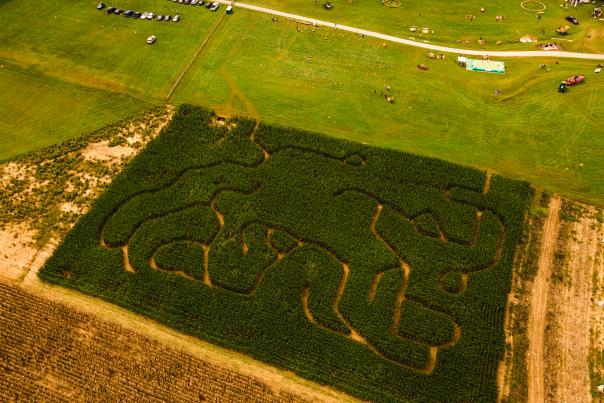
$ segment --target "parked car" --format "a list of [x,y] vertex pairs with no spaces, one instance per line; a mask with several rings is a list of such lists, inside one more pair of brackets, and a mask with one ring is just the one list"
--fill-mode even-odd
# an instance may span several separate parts
[[577,19],[573,16],[566,16],[566,18],[565,19],[575,25],[578,25],[579,23],[578,19]]
[[125,11],[122,9],[118,9],[116,10],[115,10],[114,14],[119,15],[123,13]]
[[189,4],[190,2],[190,0],[184,0],[184,4]]
[[231,5],[227,6],[226,10],[226,14],[232,14],[233,12],[233,7],[234,6]]
[[116,8],[117,7],[109,7],[111,8],[107,8],[106,12],[107,14],[111,14],[115,12]]
[[100,3],[96,6],[97,11],[98,10],[102,10],[105,6],[106,5],[102,2]]
[[174,22],[178,22],[180,19],[179,15],[178,14],[174,16],[172,20]]
[[206,0],[200,0],[198,3],[199,6],[204,6],[206,4],[205,1]]
[[213,3],[210,1],[208,1],[205,6],[207,9],[210,9]]
[[163,15],[158,15],[157,17],[157,21],[162,21],[163,19]]
[[164,21],[171,21],[171,17],[172,19],[171,15],[167,15],[164,17]]
[[128,18],[132,17],[134,13],[134,11],[132,10],[128,10],[124,12],[124,16]]
[[198,0],[191,0],[190,4],[192,5],[196,5],[198,2]]
[[209,10],[214,11],[218,10],[220,4],[218,2],[214,2]]
[[328,10],[331,10],[333,7],[331,3],[329,2],[325,2],[324,4],[324,8]]
[[148,20],[153,20],[155,16],[155,13],[151,12],[149,14],[148,12],[147,19]]
[[141,16],[139,17],[142,19],[146,19],[148,14],[147,12],[143,12]]
[[155,43],[156,39],[157,38],[153,35],[152,35],[147,38],[147,44],[151,44]]
[[142,13],[140,12],[135,12],[132,14],[132,18],[139,19],[141,17]]

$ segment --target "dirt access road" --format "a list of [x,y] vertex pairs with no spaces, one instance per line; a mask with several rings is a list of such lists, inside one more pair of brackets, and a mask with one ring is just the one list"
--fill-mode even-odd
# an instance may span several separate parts
[[410,46],[417,47],[439,52],[478,56],[488,55],[498,57],[552,57],[581,59],[600,60],[604,60],[604,54],[594,54],[574,52],[556,51],[505,51],[473,50],[434,45],[367,30],[325,21],[280,11],[268,8],[256,6],[248,4],[223,0],[218,0],[219,3],[236,7],[264,13],[290,19],[308,23],[319,26],[338,29],[365,36]]
[[534,281],[531,308],[528,327],[529,347],[527,359],[528,363],[528,403],[541,403],[545,401],[544,368],[544,338],[546,319],[546,311],[548,299],[549,280],[551,276],[552,267],[558,234],[561,199],[556,195],[550,200],[549,213],[544,228],[538,264],[538,271]]

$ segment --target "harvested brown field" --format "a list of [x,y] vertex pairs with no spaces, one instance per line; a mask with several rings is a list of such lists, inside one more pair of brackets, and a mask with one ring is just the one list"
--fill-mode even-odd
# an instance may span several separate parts
[[41,283],[37,277],[37,272],[65,234],[129,160],[160,132],[173,116],[174,108],[168,106],[163,109],[155,109],[78,140],[33,154],[0,166],[0,320],[0,401],[88,401],[92,400],[159,401],[348,401],[350,397],[300,379],[291,374],[259,363],[252,359],[208,344],[176,332],[115,306],[79,293]]
[[0,283],[0,369],[0,401],[80,401],[101,399],[107,401],[225,401],[242,402],[246,401],[299,402],[306,400],[284,388],[278,390],[255,378],[224,369],[216,365],[87,314],[81,313],[66,306],[31,295],[18,288]]

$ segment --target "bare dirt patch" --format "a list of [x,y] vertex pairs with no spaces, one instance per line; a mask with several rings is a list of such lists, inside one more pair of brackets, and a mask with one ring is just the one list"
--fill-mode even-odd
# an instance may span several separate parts
[[29,269],[31,264],[38,252],[38,249],[32,241],[34,237],[34,231],[21,224],[9,224],[0,230],[0,276],[12,281],[16,281],[23,277]]
[[121,159],[133,155],[136,150],[129,146],[110,146],[108,140],[90,144],[81,152],[84,159],[93,160],[108,161],[116,159]]

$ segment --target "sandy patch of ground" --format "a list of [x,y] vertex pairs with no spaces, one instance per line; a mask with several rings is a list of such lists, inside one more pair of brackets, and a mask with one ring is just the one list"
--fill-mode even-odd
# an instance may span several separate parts
[[23,224],[9,224],[0,230],[0,276],[13,281],[17,281],[23,277],[27,272],[38,253],[38,249],[35,245],[35,239],[34,241],[35,232]]
[[538,38],[533,35],[525,35],[520,38],[520,42],[525,43],[533,43],[539,41],[536,39]]
[[106,161],[115,160],[119,160],[132,155],[137,151],[130,146],[110,146],[108,140],[99,142],[90,144],[82,151],[82,155],[85,159],[90,160]]

